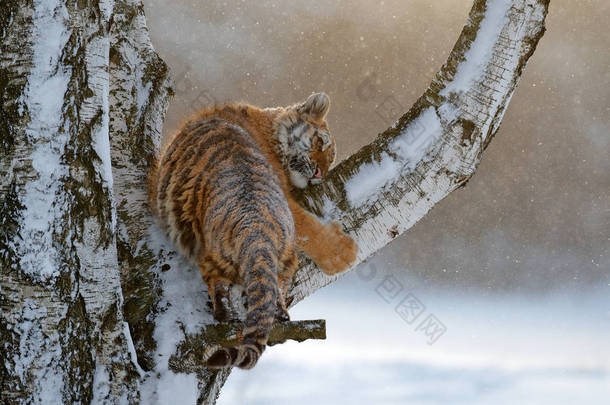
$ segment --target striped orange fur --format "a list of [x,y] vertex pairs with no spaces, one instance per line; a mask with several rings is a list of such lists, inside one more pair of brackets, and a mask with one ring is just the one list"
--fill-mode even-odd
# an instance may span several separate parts
[[208,366],[215,368],[237,365],[242,368],[252,368],[264,350],[273,321],[289,319],[284,299],[286,291],[297,268],[297,248],[304,250],[326,273],[332,274],[345,270],[355,261],[358,248],[354,241],[343,233],[337,224],[325,225],[301,208],[291,196],[291,188],[319,182],[328,171],[335,157],[335,144],[325,120],[329,105],[328,95],[320,93],[310,96],[304,103],[282,108],[263,109],[244,104],[228,104],[207,109],[177,132],[162,151],[151,172],[149,185],[151,207],[170,238],[183,254],[199,267],[212,299],[215,319],[228,321],[232,314],[226,306],[230,286],[234,284],[244,286],[247,309],[243,344],[235,348],[221,348],[208,359]]

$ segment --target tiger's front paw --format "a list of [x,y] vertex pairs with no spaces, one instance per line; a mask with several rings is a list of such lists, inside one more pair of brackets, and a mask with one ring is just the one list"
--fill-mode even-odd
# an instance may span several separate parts
[[358,250],[358,246],[352,238],[343,233],[340,223],[333,222],[329,227],[327,232],[322,241],[324,248],[324,255],[315,261],[325,273],[331,275],[344,271],[351,267],[355,263]]

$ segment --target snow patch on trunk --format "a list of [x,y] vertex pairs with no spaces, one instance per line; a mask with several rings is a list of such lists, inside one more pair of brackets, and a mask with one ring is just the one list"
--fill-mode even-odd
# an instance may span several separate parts
[[[14,358],[15,366],[15,373],[26,386],[31,384],[30,378],[34,379],[37,390],[28,397],[28,403],[44,405],[62,402],[62,391],[64,387],[63,374],[58,366],[63,358],[57,331],[44,328],[45,321],[51,314],[34,299],[26,299],[23,305],[21,320],[15,327],[15,332],[20,336],[19,351]],[[47,366],[41,368],[41,364]]]
[[127,344],[127,348],[129,352],[130,358],[140,376],[144,376],[145,372],[138,363],[137,356],[135,348],[129,327],[129,325],[127,322],[123,322],[123,332],[126,338]]
[[53,245],[53,230],[65,208],[56,202],[59,191],[60,179],[68,175],[68,169],[61,161],[64,150],[69,138],[62,125],[62,109],[70,75],[67,68],[59,64],[62,51],[71,35],[67,29],[69,18],[66,8],[58,0],[40,0],[34,2],[33,25],[32,67],[28,80],[28,84],[22,100],[27,107],[31,120],[26,132],[28,139],[34,146],[34,151],[23,160],[29,160],[38,177],[28,182],[24,187],[22,203],[25,208],[22,213],[21,237],[22,241],[15,249],[20,261],[21,270],[30,276],[45,280],[55,277],[59,274],[59,260],[61,255]]
[[[96,170],[100,174],[103,184],[107,191],[112,195],[113,189],[113,182],[111,156],[110,151],[109,128],[110,106],[109,108],[110,75],[108,69],[108,62],[110,46],[110,41],[108,37],[97,37],[91,44],[87,62],[89,73],[90,87],[97,90],[97,99],[92,102],[92,109],[96,114],[101,107],[101,124],[92,135],[93,140],[92,145],[101,162],[94,162]],[[116,229],[116,211],[114,207],[115,198],[111,198],[113,206],[111,228]],[[93,117],[86,117],[90,119]]]
[[[157,361],[155,367],[145,378],[141,386],[141,395],[142,403],[163,405],[168,403],[191,404],[196,404],[199,396],[197,375],[193,373],[189,374],[175,373],[169,368],[169,358],[176,353],[177,345],[183,341],[186,334],[195,334],[200,332],[205,326],[214,322],[206,307],[207,289],[199,272],[182,256],[174,253],[170,255],[165,254],[166,260],[155,265],[162,283],[163,295],[159,304],[161,313],[157,315],[155,326],[154,337],[157,347],[154,357]],[[163,252],[173,252],[174,248],[164,235],[164,232],[154,224],[147,233],[151,236],[146,246],[157,255],[163,255]],[[169,270],[165,271],[158,270],[164,265],[169,265]]]
[[103,0],[99,2],[99,7],[102,12],[104,16],[103,20],[105,21],[109,21],[112,15],[114,8],[115,1],[113,0]]

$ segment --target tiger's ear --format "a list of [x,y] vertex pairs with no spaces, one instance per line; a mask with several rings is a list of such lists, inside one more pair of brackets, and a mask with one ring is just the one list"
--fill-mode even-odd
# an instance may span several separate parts
[[328,95],[322,92],[313,94],[302,104],[297,107],[298,113],[303,114],[308,116],[315,121],[323,121],[329,110],[330,104],[330,100]]

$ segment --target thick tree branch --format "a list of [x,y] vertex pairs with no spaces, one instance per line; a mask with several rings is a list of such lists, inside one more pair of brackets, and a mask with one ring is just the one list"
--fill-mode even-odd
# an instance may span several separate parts
[[[196,335],[187,335],[186,339],[178,346],[176,353],[169,360],[170,368],[180,373],[188,369],[192,372],[205,367],[205,360],[211,346],[219,346],[230,347],[239,344],[243,339],[244,323],[234,323],[230,324],[213,324],[205,327],[203,331]],[[268,344],[270,346],[283,343],[289,340],[300,342],[310,339],[326,339],[326,329],[325,320],[308,320],[306,321],[291,321],[274,324],[269,337]]]
[[[269,346],[282,343],[288,340],[293,340],[298,342],[302,342],[308,339],[325,339],[326,335],[325,320],[305,320],[303,321],[291,321],[274,324],[270,333],[268,343]],[[219,324],[214,324],[206,327],[201,335],[201,341],[210,344],[220,345],[229,347],[237,345],[242,342],[243,338],[244,323]]]

